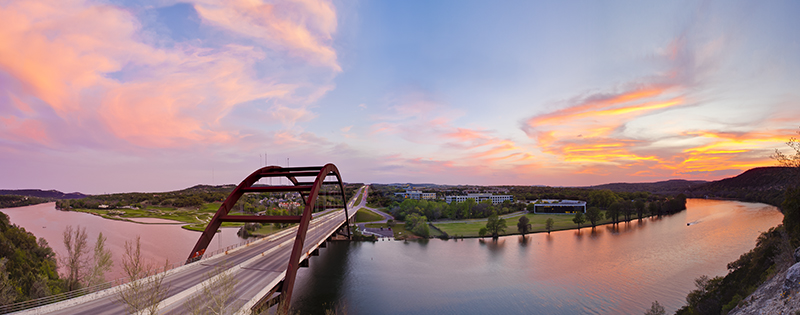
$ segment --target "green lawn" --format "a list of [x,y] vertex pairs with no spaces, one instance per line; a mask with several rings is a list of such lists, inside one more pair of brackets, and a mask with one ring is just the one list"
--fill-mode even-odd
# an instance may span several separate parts
[[372,211],[363,208],[358,210],[355,216],[356,223],[357,222],[367,222],[378,221],[383,220],[383,216]]
[[[545,232],[545,221],[551,217],[554,221],[553,231],[558,230],[572,229],[577,228],[577,224],[572,222],[574,215],[565,214],[561,215],[555,214],[526,214],[530,221],[532,232]],[[478,236],[478,231],[486,225],[486,219],[472,220],[466,223],[453,223],[433,222],[434,225],[451,236],[455,235],[464,236]],[[518,223],[519,215],[505,220],[508,227],[502,235],[519,234],[516,224]],[[611,222],[607,218],[598,222],[598,225]],[[584,227],[591,225],[587,222],[581,226]]]
[[[158,206],[148,206],[147,209],[117,209],[113,210],[97,209],[74,209],[74,211],[96,214],[108,219],[123,220],[134,218],[156,218],[172,220],[187,223],[183,228],[196,231],[203,231],[207,222],[211,219],[220,206],[222,202],[215,202],[202,205],[199,209],[183,208],[174,208]],[[236,223],[226,222],[221,225],[225,227],[244,225],[242,223]],[[116,211],[124,211],[124,214],[120,215],[109,214],[109,211]],[[237,213],[231,213],[232,216]]]

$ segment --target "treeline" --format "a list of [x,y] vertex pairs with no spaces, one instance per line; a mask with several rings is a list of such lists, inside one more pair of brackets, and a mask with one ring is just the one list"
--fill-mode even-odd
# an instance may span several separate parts
[[[214,186],[204,185],[199,185],[179,191],[152,193],[121,193],[89,196],[81,199],[63,200],[56,201],[56,208],[64,210],[77,209],[99,209],[102,204],[104,209],[114,209],[126,207],[145,209],[149,206],[180,208],[196,208],[208,203],[224,201],[236,186],[232,185]],[[276,193],[269,194],[246,194],[241,198],[246,200],[236,206],[254,207],[257,200],[283,195]],[[344,184],[346,198],[351,198],[362,184]],[[322,192],[318,198],[324,201],[330,200],[332,204],[337,201],[341,204],[340,197],[326,195]],[[330,189],[338,192],[340,188],[336,187]]]
[[468,199],[464,202],[453,202],[448,205],[445,201],[427,200],[420,200],[406,199],[399,203],[395,202],[388,209],[395,218],[401,221],[405,221],[406,217],[412,214],[423,216],[430,220],[438,220],[442,218],[454,219],[462,219],[485,218],[493,213],[504,214],[525,210],[526,205],[521,203],[513,203],[508,201],[495,205],[489,200],[478,203],[473,199]]
[[746,298],[751,294],[764,282],[779,272],[794,264],[793,252],[800,244],[800,187],[793,187],[785,190],[780,207],[784,214],[782,224],[760,235],[754,249],[742,255],[735,261],[728,264],[728,274],[723,277],[708,278],[704,276],[696,280],[696,289],[689,293],[686,299],[687,305],[678,310],[676,314],[683,315],[706,314],[726,314],[740,304],[747,303]]
[[20,227],[11,224],[7,215],[0,211],[0,305],[24,301],[59,293],[64,290],[65,282],[59,278],[55,254],[46,241],[42,238],[37,239],[33,234]]
[[664,199],[661,196],[642,191],[638,192],[616,192],[606,189],[594,189],[582,188],[560,187],[536,186],[498,186],[498,188],[508,189],[509,194],[513,196],[515,201],[533,201],[538,199],[577,200],[587,201],[587,206],[597,206],[603,208],[608,206],[616,200],[634,200],[639,199],[646,200],[651,200]]
[[0,208],[8,208],[25,206],[39,204],[49,202],[53,200],[51,199],[43,198],[27,196],[11,195],[0,195]]
[[173,207],[178,208],[198,207],[206,203],[221,201],[228,196],[235,186],[231,185],[219,186],[198,185],[190,188],[178,191],[153,193],[121,193],[89,196],[85,198],[69,200],[60,200],[56,202],[56,208],[66,210],[77,208],[84,209],[98,209],[102,205],[108,206],[108,209],[122,208],[126,206],[145,209],[149,206]]

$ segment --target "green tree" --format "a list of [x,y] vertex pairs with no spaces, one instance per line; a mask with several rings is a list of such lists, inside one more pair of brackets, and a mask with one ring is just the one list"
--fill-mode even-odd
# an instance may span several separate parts
[[651,307],[648,311],[643,314],[648,315],[666,315],[666,311],[664,307],[657,302],[659,301],[654,301]]
[[582,224],[586,222],[586,220],[583,212],[577,212],[574,217],[573,220],[573,222],[577,224],[579,229],[580,229]]
[[607,211],[606,214],[606,218],[612,220],[612,223],[616,223],[615,224],[619,222],[619,217],[622,211],[623,206],[621,202],[615,202],[609,206]]
[[531,226],[529,218],[525,215],[522,215],[519,219],[518,223],[517,224],[518,231],[524,236],[526,234],[530,232]]
[[643,217],[646,206],[645,201],[641,199],[637,199],[634,204],[637,214],[639,220],[641,220]]
[[545,228],[549,234],[554,226],[554,221],[552,218],[548,218],[545,222]]
[[14,285],[9,278],[9,274],[6,269],[7,258],[3,257],[4,258],[0,258],[0,305],[4,305],[9,304],[15,301],[17,297],[17,292]]
[[489,234],[490,232],[493,238],[498,238],[500,233],[503,233],[507,227],[505,219],[500,218],[495,211],[488,217],[486,227]]
[[589,207],[587,210],[585,217],[589,221],[593,228],[596,227],[597,222],[602,219],[602,212],[596,207]]
[[482,227],[479,231],[478,233],[481,238],[482,238],[486,235],[488,231],[486,227]]

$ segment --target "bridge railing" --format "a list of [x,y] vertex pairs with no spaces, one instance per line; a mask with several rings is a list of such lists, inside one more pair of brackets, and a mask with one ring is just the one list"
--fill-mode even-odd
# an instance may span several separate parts
[[108,282],[63,293],[48,296],[36,299],[10,304],[0,306],[0,314],[5,314],[41,306],[66,300],[103,290],[126,283],[121,278]]
[[[129,282],[127,276],[109,281],[104,283],[75,290],[26,301],[3,305],[0,305],[0,314],[6,314],[46,305],[78,297],[128,283]],[[210,259],[220,254],[249,244],[261,238],[249,238],[238,243],[206,253],[199,261]],[[167,271],[184,266],[188,261],[184,261],[169,265],[164,269]]]
[[[44,297],[11,304],[0,305],[0,314],[6,314],[50,304],[78,297],[128,283],[128,277],[123,277],[100,284],[62,293],[51,295]],[[229,251],[236,248],[244,246],[258,240],[258,238],[250,238],[235,244],[221,248],[207,254],[200,260],[205,260],[213,257],[221,253]],[[184,266],[187,262],[180,262],[168,265],[164,270],[167,271]]]

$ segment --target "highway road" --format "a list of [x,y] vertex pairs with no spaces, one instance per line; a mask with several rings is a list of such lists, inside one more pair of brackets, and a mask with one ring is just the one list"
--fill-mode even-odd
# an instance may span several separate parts
[[[164,280],[168,287],[167,297],[159,306],[159,314],[184,314],[189,313],[184,305],[190,296],[202,290],[204,281],[208,281],[213,274],[221,268],[230,267],[228,272],[232,273],[236,283],[233,294],[227,304],[239,310],[235,313],[247,314],[252,306],[285,277],[286,270],[297,230],[296,225],[249,244],[209,258],[170,270]],[[20,312],[14,314],[126,314],[125,306],[117,300],[117,293],[120,287],[115,287],[81,297]],[[304,245],[304,254],[301,261],[309,257],[311,253],[344,223],[344,210],[340,209],[319,214],[311,221]],[[353,207],[354,197],[349,201],[348,210],[351,219],[359,207]],[[366,192],[363,186],[357,191],[356,196]]]

